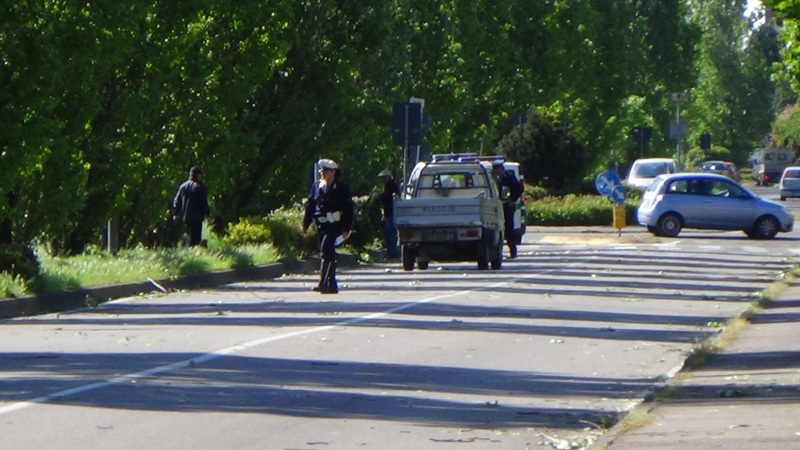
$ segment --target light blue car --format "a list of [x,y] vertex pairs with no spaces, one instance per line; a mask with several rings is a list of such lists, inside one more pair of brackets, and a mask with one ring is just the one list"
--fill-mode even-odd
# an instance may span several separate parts
[[726,230],[742,230],[750,238],[767,239],[774,238],[778,232],[789,232],[793,229],[794,217],[784,205],[757,196],[739,184],[727,177],[715,174],[697,173],[677,173],[657,176],[642,196],[642,202],[637,212],[638,221],[656,236],[676,237],[683,228]]

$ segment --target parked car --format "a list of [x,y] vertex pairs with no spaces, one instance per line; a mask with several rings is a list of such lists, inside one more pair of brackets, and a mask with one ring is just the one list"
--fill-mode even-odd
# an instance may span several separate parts
[[738,168],[735,163],[729,161],[725,161],[724,164],[728,167],[729,171],[730,172],[728,176],[730,176],[733,180],[737,182],[741,182],[741,174]]
[[627,179],[622,183],[628,186],[642,191],[646,189],[658,175],[677,172],[677,165],[673,159],[665,158],[647,158],[635,160],[631,167]]
[[782,174],[779,184],[780,194],[780,200],[784,201],[787,198],[800,197],[800,166],[792,166],[785,169]]
[[706,161],[698,164],[697,169],[698,172],[709,173],[714,173],[723,175],[727,174],[728,170],[723,161]]
[[761,198],[752,193],[738,183],[724,176],[706,173],[682,173],[658,176],[644,193],[637,215],[639,223],[647,227],[648,231],[658,236],[675,237],[685,228],[725,230],[742,230],[750,238],[769,239],[774,238],[778,232],[788,232],[793,229],[794,217],[783,204]]
[[697,172],[710,173],[714,173],[726,176],[738,182],[741,178],[734,163],[718,160],[716,161],[707,161],[700,163],[697,167]]

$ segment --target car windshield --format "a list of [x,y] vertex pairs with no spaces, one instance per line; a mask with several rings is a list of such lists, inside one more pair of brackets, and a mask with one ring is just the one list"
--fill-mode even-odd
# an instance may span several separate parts
[[659,175],[669,173],[674,173],[674,169],[671,164],[664,162],[648,162],[646,163],[642,163],[636,167],[634,174],[636,177],[645,178],[653,178]]
[[800,178],[800,170],[787,170],[784,176],[785,179],[791,179]]

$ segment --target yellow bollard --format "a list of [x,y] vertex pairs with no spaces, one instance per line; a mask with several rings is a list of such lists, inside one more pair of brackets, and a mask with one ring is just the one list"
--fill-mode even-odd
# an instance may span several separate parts
[[613,205],[613,216],[612,227],[619,229],[625,227],[625,205],[621,203]]

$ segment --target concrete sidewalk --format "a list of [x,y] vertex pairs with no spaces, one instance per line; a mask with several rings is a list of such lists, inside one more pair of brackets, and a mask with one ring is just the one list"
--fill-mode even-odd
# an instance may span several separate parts
[[629,417],[629,421],[623,421],[597,441],[591,448],[615,450],[676,449],[800,449],[800,281],[795,281],[766,308],[752,319],[752,323],[741,330],[732,342],[700,368],[692,370],[686,369],[673,379],[654,401],[642,403]]

